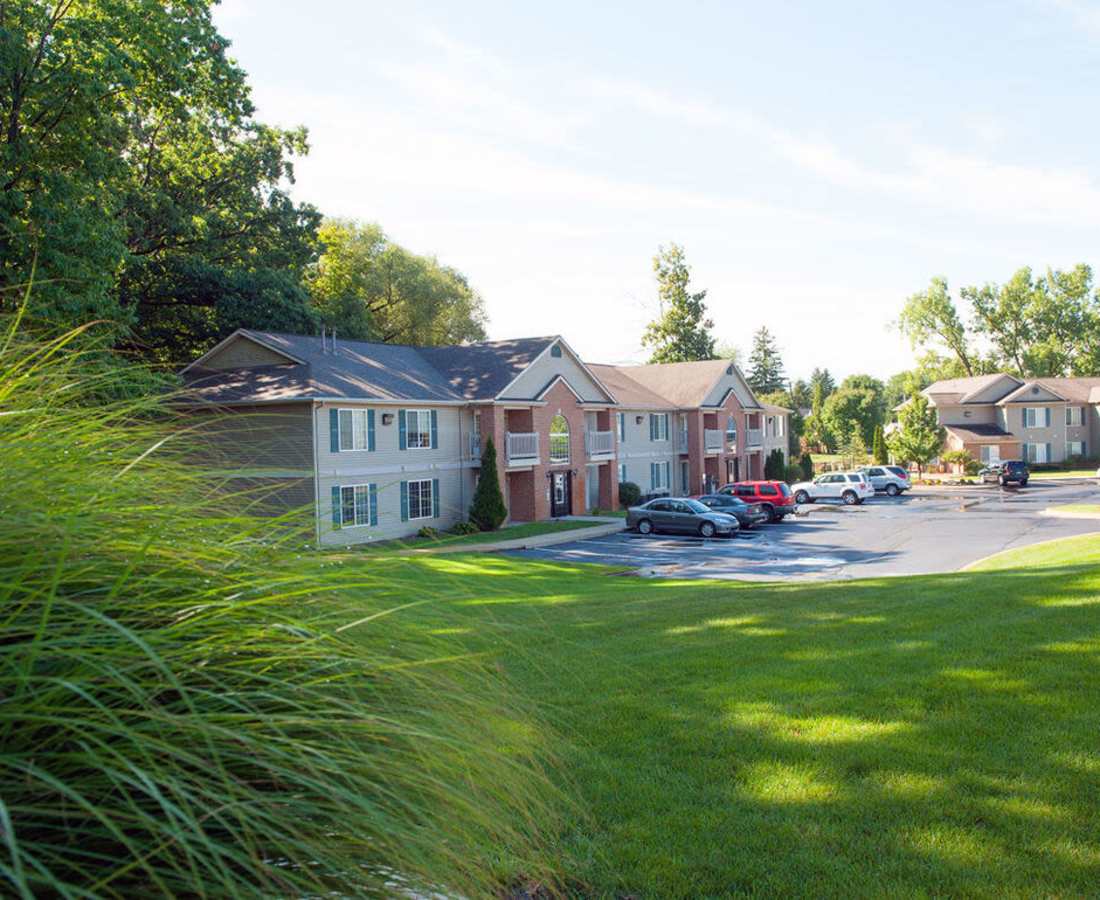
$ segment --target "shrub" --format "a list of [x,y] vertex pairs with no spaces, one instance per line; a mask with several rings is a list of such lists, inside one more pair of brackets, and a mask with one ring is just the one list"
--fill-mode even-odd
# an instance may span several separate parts
[[0,444],[5,466],[0,488],[0,586],[5,602],[0,624],[0,763],[4,853],[0,881],[15,896],[372,896],[434,893],[489,896],[503,871],[545,873],[545,829],[554,827],[556,799],[526,738],[538,728],[492,673],[456,659],[453,648],[395,609],[384,575],[310,550],[311,517],[251,515],[263,492],[236,492],[194,464],[190,439],[153,401],[102,401],[89,396],[102,388],[63,341],[32,346],[11,333],[0,342]]
[[784,480],[789,484],[793,484],[805,480],[803,474],[803,468],[799,463],[786,466],[784,476]]
[[619,502],[622,507],[629,507],[637,505],[640,501],[642,496],[640,487],[635,483],[627,481],[619,484]]
[[785,459],[782,449],[776,448],[769,453],[765,459],[764,470],[764,478],[767,480],[782,480],[785,475]]
[[480,474],[473,498],[469,516],[471,521],[475,523],[481,531],[493,531],[499,529],[507,517],[507,508],[504,501],[497,469],[497,457],[493,438],[487,437],[482,455]]
[[802,478],[804,480],[811,480],[814,476],[814,467],[812,457],[810,453],[804,453],[801,458],[800,463]]
[[452,534],[461,536],[479,533],[480,531],[477,525],[471,522],[466,521],[464,522],[459,522],[452,526],[450,530]]
[[431,526],[423,526],[417,531],[417,535],[419,538],[439,540],[440,535],[438,530]]

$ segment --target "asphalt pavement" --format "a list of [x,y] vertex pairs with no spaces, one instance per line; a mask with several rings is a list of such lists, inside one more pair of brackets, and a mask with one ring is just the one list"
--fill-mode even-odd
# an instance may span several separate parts
[[931,496],[912,493],[896,498],[878,496],[855,508],[821,502],[805,508],[809,513],[745,532],[731,539],[668,535],[641,536],[626,531],[540,549],[513,551],[516,555],[533,559],[625,565],[652,576],[774,580],[778,578],[830,579],[948,572],[1000,551],[1067,536],[1096,532],[1100,541],[1100,520],[1056,518],[1040,515],[1050,505],[1100,501],[1100,487],[1095,484],[1058,485],[1033,482],[1025,489],[991,487],[960,491],[949,496]]

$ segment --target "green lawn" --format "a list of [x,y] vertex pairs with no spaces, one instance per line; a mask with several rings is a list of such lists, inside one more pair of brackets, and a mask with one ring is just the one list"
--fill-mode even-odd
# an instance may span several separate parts
[[1056,511],[1074,514],[1100,516],[1100,504],[1094,504],[1081,503],[1077,504],[1067,504],[1055,506],[1049,509]]
[[1042,480],[1072,478],[1095,478],[1097,474],[1097,468],[1089,468],[1091,469],[1056,470],[1032,470],[1029,477],[1034,480]]
[[489,658],[520,692],[537,701],[551,721],[561,782],[577,801],[559,845],[566,884],[593,896],[687,897],[737,895],[1082,895],[1096,892],[1100,870],[1100,537],[1085,537],[998,557],[967,573],[825,584],[746,584],[638,580],[603,569],[474,556],[394,559],[381,570],[394,596],[435,600],[406,613]]

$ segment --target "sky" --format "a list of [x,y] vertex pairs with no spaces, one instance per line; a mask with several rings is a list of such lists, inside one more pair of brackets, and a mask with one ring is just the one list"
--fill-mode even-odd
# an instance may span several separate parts
[[683,245],[696,289],[704,289],[718,342],[748,351],[754,331],[765,325],[776,336],[789,376],[804,377],[820,365],[839,377],[861,371],[884,378],[912,364],[913,351],[892,325],[905,299],[941,275],[953,286],[1007,280],[1016,268],[1095,264],[1100,218],[1100,118],[1095,114],[1100,55],[1100,1],[1033,0],[902,3],[862,2],[586,3],[370,3],[353,0],[224,0],[215,18],[249,77],[260,121],[309,129],[311,152],[297,163],[293,195],[332,216],[379,222],[393,241],[461,270],[485,299],[491,339],[560,333],[588,362],[645,362],[641,333],[658,308],[651,260],[661,244]]

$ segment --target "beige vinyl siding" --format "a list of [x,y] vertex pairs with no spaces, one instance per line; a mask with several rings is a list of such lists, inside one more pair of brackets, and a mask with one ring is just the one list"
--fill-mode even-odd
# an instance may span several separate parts
[[573,358],[567,349],[563,348],[561,357],[553,357],[549,350],[530,365],[502,395],[502,399],[532,399],[539,395],[556,376],[561,374],[583,401],[600,402],[608,402],[610,398],[587,373],[585,369]]
[[[627,480],[637,484],[644,495],[651,491],[651,463],[669,464],[672,483],[669,489],[674,494],[678,489],[679,458],[675,448],[675,443],[678,418],[675,412],[671,410],[655,413],[650,410],[623,410],[625,418],[625,440],[620,441],[618,447],[618,462],[626,466]],[[667,414],[669,423],[667,440],[651,442],[649,417],[654,414]]]
[[703,401],[703,406],[718,406],[723,402],[729,391],[733,390],[742,407],[751,407],[754,403],[751,390],[747,384],[738,374],[738,370],[735,367],[732,374],[723,374],[716,385],[712,388]]
[[238,336],[203,362],[202,367],[206,369],[219,370],[256,367],[260,366],[293,364],[293,360],[250,339],[243,336]]
[[[426,525],[442,530],[466,519],[475,483],[474,463],[469,454],[469,437],[472,427],[472,412],[464,408],[411,403],[403,407],[326,401],[316,409],[314,424],[318,463],[318,520],[322,544],[332,546],[410,536]],[[377,485],[378,525],[336,529],[333,525],[331,491],[333,485],[372,484]],[[329,409],[372,409],[375,421],[375,450],[346,450],[333,453],[331,449]],[[440,504],[431,519],[401,521],[400,482],[440,479]],[[402,409],[435,410],[437,423],[437,448],[400,450],[400,417]],[[393,416],[388,425],[384,422],[387,415]]]
[[938,405],[936,409],[940,424],[947,425],[958,425],[964,427],[969,424],[998,424],[998,408],[992,404],[982,404],[976,405],[966,404],[964,405]]
[[1007,375],[1003,375],[976,393],[968,399],[970,404],[994,403],[1018,388],[1019,384],[1015,379]]
[[[1066,427],[1065,422],[1065,403],[1061,401],[1051,403],[1031,402],[1006,406],[1005,411],[1006,430],[1010,431],[1024,444],[1050,444],[1050,462],[1062,462],[1066,457],[1066,441],[1086,441],[1088,453],[1092,453],[1092,446],[1090,442],[1090,429],[1087,424]],[[1039,427],[1024,427],[1024,409],[1027,407],[1042,409],[1050,409],[1050,427],[1045,427],[1045,416],[1040,412],[1038,420]]]

